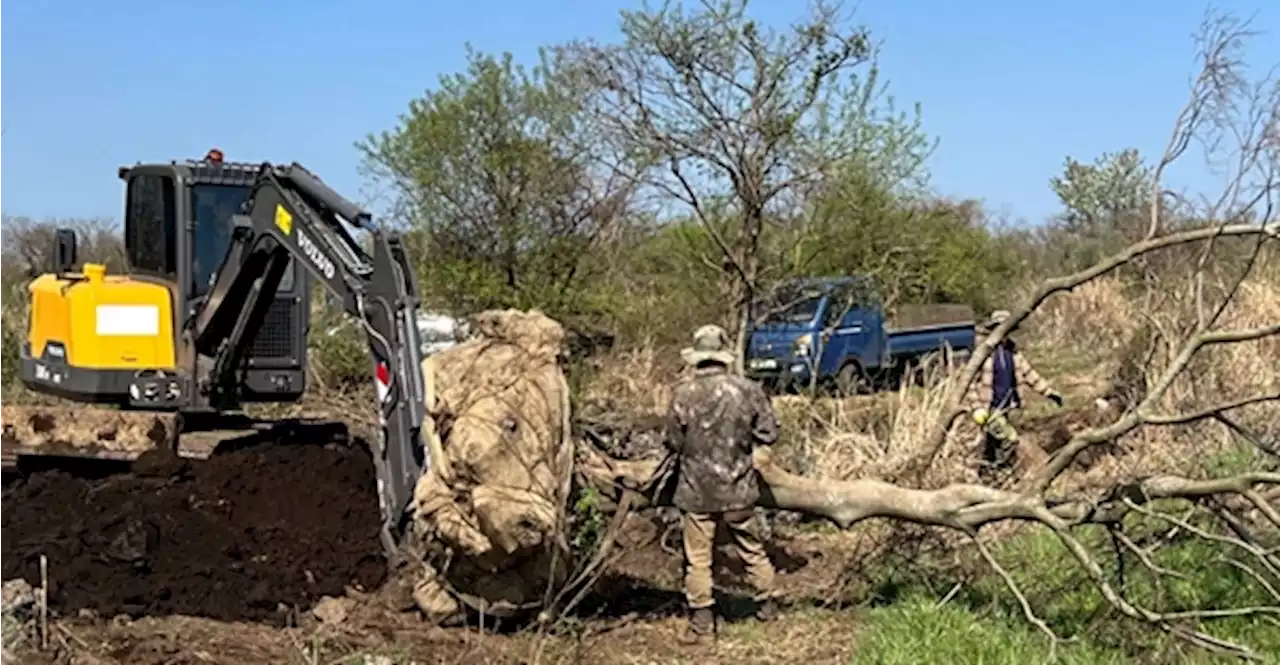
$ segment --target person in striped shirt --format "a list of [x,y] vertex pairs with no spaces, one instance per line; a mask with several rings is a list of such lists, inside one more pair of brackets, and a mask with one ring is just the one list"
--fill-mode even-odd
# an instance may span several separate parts
[[[1059,407],[1063,406],[1064,398],[1017,350],[1016,343],[1006,336],[986,360],[977,376],[970,386],[966,399],[971,416],[984,432],[983,468],[988,472],[1007,465],[1018,444],[1019,433],[1015,425],[1023,403],[1020,387],[1024,386],[1043,395]],[[1011,315],[1007,310],[996,310],[979,328],[979,332],[988,336]]]

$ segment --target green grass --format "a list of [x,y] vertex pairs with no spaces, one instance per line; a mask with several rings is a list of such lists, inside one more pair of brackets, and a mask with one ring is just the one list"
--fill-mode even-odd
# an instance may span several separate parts
[[[874,589],[859,594],[864,606],[840,609],[790,607],[776,625],[749,621],[727,625],[720,650],[742,664],[766,662],[878,664],[938,663],[1008,665],[1049,662],[1049,638],[1025,618],[1021,607],[1000,578],[973,554],[944,569],[921,560],[881,561],[863,571]],[[1241,662],[1233,657],[1210,653],[1114,610],[1052,533],[1030,533],[993,546],[993,554],[1012,575],[1035,611],[1062,639],[1055,648],[1056,663],[1084,665],[1211,665]],[[1216,561],[1225,552],[1195,539],[1172,542],[1155,554],[1158,564],[1185,573],[1187,580],[1167,580],[1161,585],[1131,556],[1127,557],[1124,581],[1119,581],[1107,531],[1090,527],[1075,534],[1094,554],[1108,579],[1131,601],[1156,611],[1235,608],[1267,604],[1267,591],[1241,571]],[[1232,618],[1205,622],[1199,627],[1214,636],[1248,646],[1263,658],[1262,662],[1280,665],[1280,625],[1261,618]],[[1148,518],[1132,517],[1125,524],[1126,533],[1137,539],[1158,526]],[[959,591],[940,601],[960,581]],[[1223,459],[1216,462],[1228,465],[1239,461]]]
[[[1048,654],[1048,638],[1024,618],[1021,608],[998,576],[982,570],[980,561],[965,565],[976,577],[944,605],[938,606],[938,580],[933,580],[933,592],[916,581],[907,582],[888,605],[867,609],[864,630],[853,663],[911,663],[915,662],[998,663],[1043,662]],[[1114,610],[1052,534],[1033,534],[1011,540],[994,549],[994,555],[1011,574],[1035,611],[1066,642],[1057,647],[1058,662],[1159,664],[1236,662],[1231,658],[1210,654]],[[1194,539],[1168,545],[1154,556],[1159,565],[1187,574],[1186,580],[1171,579],[1160,583],[1131,556],[1126,560],[1126,576],[1121,584],[1105,531],[1096,528],[1076,534],[1095,554],[1109,580],[1131,600],[1156,611],[1236,608],[1269,604],[1266,589],[1238,569],[1217,561],[1224,552]],[[1271,663],[1280,663],[1280,626],[1261,617],[1219,619],[1200,626],[1214,636],[1249,646]],[[1132,519],[1125,529],[1133,537],[1154,526],[1144,520]]]
[[[927,663],[968,663],[1020,665],[1043,662],[1048,654],[1047,638],[1029,625],[1020,625],[997,616],[995,620],[979,611],[950,603],[940,607],[935,599],[913,598],[868,611],[867,626],[862,635],[851,663],[881,665]],[[1059,646],[1059,662],[1085,665],[1131,663],[1122,653],[1087,644]]]
[[[1049,654],[1047,637],[1022,619],[1000,611],[984,610],[953,601],[940,607],[933,598],[917,597],[900,601],[888,606],[868,610],[852,660],[853,664],[935,663],[1017,664],[1045,662]],[[1122,624],[1095,637],[1092,633],[1081,634],[1057,647],[1057,662],[1085,665],[1124,664],[1145,665],[1182,663],[1203,664],[1237,662],[1234,658],[1214,655],[1151,630]],[[1220,637],[1248,640],[1268,663],[1280,663],[1280,641],[1274,633],[1280,633],[1275,627],[1258,622],[1254,625],[1216,631]]]
[[[859,633],[851,643],[851,663],[1041,663],[1049,655],[1047,637],[1026,619],[1016,599],[974,551],[966,553],[959,564],[912,560],[906,552],[864,566],[861,576],[870,586],[849,599],[869,604],[854,616],[835,619],[827,610],[811,611],[808,618],[816,627],[837,619]],[[1109,604],[1086,573],[1052,533],[1045,529],[993,544],[992,553],[1014,579],[1036,613],[1065,641],[1056,648],[1059,663],[1128,663],[1143,665],[1232,663],[1239,659],[1209,653],[1143,622],[1127,618]],[[1133,603],[1158,612],[1254,607],[1277,604],[1266,589],[1254,578],[1220,559],[1226,554],[1243,561],[1249,555],[1186,537],[1162,545],[1152,556],[1159,566],[1181,572],[1186,579],[1157,579],[1134,555],[1126,552],[1122,577],[1109,532],[1099,526],[1077,528],[1073,535],[1091,551],[1109,583]],[[1280,617],[1256,616],[1203,621],[1198,628],[1216,637],[1252,648],[1265,662],[1280,665]],[[1250,447],[1242,447],[1203,458],[1204,473],[1215,477],[1273,466]],[[1135,513],[1125,520],[1124,533],[1136,541],[1169,531],[1170,524]],[[745,626],[734,637],[744,641],[770,635],[769,628]],[[1190,504],[1175,502],[1150,506],[1181,517]],[[1260,527],[1258,536],[1267,535],[1280,546],[1280,533]],[[939,600],[959,582],[960,590],[939,607]],[[1270,585],[1280,589],[1280,579],[1270,577]],[[817,525],[806,530],[824,530],[831,527]]]

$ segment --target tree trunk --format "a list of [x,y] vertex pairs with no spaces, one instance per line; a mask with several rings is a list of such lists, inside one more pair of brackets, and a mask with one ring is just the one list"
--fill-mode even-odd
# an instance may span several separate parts
[[735,342],[735,362],[734,371],[740,375],[745,375],[745,357],[750,334],[750,325],[749,308],[743,308],[739,314]]

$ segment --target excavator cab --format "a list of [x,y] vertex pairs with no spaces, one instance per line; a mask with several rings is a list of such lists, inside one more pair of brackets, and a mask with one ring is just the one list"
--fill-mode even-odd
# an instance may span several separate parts
[[[202,361],[194,349],[189,334],[191,320],[207,301],[214,280],[231,243],[234,217],[248,201],[260,170],[257,164],[223,162],[221,151],[214,149],[203,160],[120,168],[119,175],[126,185],[125,243],[132,274],[169,283],[174,305],[175,354],[181,373],[199,379]],[[265,319],[246,351],[238,396],[242,403],[299,401],[306,389],[306,337],[309,324],[311,280],[301,273],[296,263],[291,260],[271,300]],[[182,406],[194,410],[204,409],[198,385],[192,385]]]

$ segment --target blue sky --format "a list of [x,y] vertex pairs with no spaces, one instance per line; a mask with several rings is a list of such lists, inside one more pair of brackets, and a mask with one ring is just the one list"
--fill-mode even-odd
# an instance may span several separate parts
[[[139,161],[197,157],[216,144],[233,160],[300,161],[352,198],[369,202],[374,194],[359,175],[355,141],[394,124],[398,115],[442,74],[464,67],[464,44],[530,61],[540,45],[586,36],[608,41],[617,35],[617,11],[637,3],[612,0],[476,0],[458,3],[400,0],[227,0],[193,3],[128,0],[8,0],[2,14],[3,95],[0,200],[4,214],[37,217],[119,217],[123,194],[115,167]],[[936,188],[944,195],[981,198],[994,213],[1035,222],[1056,211],[1056,200],[1046,184],[1068,154],[1084,159],[1132,145],[1154,158],[1162,149],[1195,67],[1191,37],[1206,6],[1194,0],[1078,0],[1060,3],[1004,0],[861,0],[856,14],[884,44],[882,67],[900,103],[922,102],[926,129],[942,141],[931,163]],[[1269,33],[1257,41],[1250,58],[1261,67],[1280,63],[1280,1],[1221,0],[1216,6],[1255,16],[1255,26]],[[786,0],[754,0],[753,11],[763,22],[781,23],[800,15],[804,4]],[[1193,165],[1174,174],[1179,183],[1208,188],[1208,175]]]

